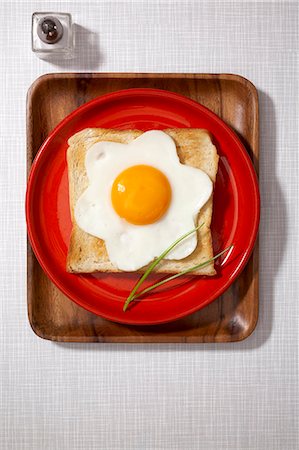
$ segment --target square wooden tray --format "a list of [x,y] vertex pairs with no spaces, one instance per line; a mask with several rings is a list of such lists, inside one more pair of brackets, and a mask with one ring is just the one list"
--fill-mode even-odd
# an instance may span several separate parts
[[[242,340],[249,336],[255,328],[258,316],[258,244],[253,253],[245,269],[237,280],[221,297],[205,308],[189,316],[171,323],[155,326],[130,326],[113,323],[86,311],[64,296],[45,275],[28,244],[27,291],[29,320],[33,330],[40,337],[51,340],[67,342],[115,342],[146,343],[185,342],[192,343],[215,342],[232,342]],[[213,111],[237,132],[244,143],[258,173],[258,100],[256,88],[247,80],[237,75],[191,74],[143,74],[64,73],[45,75],[37,79],[28,91],[27,104],[27,163],[28,174],[36,152],[53,128],[66,116],[79,106],[100,95],[122,89],[142,87],[165,89],[176,92],[196,100]]]

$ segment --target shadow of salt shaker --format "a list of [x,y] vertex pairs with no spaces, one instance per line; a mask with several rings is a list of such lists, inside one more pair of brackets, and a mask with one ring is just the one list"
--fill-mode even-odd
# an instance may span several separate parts
[[74,34],[71,15],[68,13],[49,13],[35,12],[32,16],[32,50],[39,58],[48,60],[67,59],[72,59],[74,56]]

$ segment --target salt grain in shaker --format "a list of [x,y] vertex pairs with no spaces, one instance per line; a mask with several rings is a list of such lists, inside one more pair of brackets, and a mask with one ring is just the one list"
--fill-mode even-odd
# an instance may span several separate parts
[[71,14],[65,13],[39,13],[37,12],[32,15],[32,51],[36,53],[39,58],[46,59],[70,59],[74,57],[74,39]]

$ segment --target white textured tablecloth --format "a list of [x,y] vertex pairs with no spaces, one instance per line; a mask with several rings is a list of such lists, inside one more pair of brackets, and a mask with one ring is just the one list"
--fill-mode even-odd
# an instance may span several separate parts
[[[1,385],[0,448],[4,450],[75,450],[160,449],[183,450],[296,450],[299,445],[296,414],[298,410],[298,182],[298,2],[264,2],[89,2],[0,2],[0,81],[1,197],[0,201],[1,247],[1,314],[0,329]],[[25,142],[25,105],[26,91],[35,78],[44,72],[71,71],[212,72],[238,73],[250,79],[258,87],[260,100],[260,129],[262,216],[260,232],[260,319],[256,330],[250,338],[238,344],[208,345],[89,345],[56,344],[39,339],[31,331],[27,318],[26,293],[26,237],[24,209],[26,147]],[[39,60],[30,50],[31,12],[46,10],[69,11],[78,25],[76,59],[58,65]]]

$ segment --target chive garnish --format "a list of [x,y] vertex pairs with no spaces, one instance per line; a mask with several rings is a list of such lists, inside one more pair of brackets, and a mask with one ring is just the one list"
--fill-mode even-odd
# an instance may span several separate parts
[[164,284],[181,276],[189,273],[199,268],[202,268],[206,266],[211,262],[219,257],[229,250],[233,246],[231,245],[216,255],[212,258],[204,262],[187,269],[183,271],[168,277],[150,286],[139,292],[135,295],[132,297],[132,301],[158,287]]
[[229,246],[222,251],[217,254],[213,257],[201,263],[191,267],[176,274],[170,276],[146,288],[139,292],[136,292],[140,286],[144,281],[150,274],[157,265],[175,246],[187,237],[202,227],[204,224],[203,222],[202,224],[193,229],[185,234],[179,238],[164,251],[161,254],[158,258],[153,261],[146,271],[140,278],[132,290],[125,303],[123,307],[123,311],[125,312],[131,302],[145,294],[162,285],[177,278],[192,272],[197,269],[205,267],[213,261],[221,256],[233,247],[233,245]]

